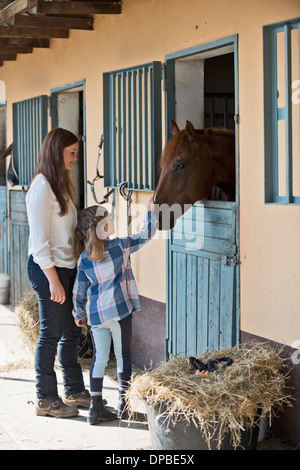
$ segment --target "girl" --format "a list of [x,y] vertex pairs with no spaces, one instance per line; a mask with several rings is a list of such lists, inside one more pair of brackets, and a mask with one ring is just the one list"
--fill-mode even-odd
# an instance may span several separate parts
[[150,198],[142,230],[138,234],[124,238],[117,238],[110,240],[109,236],[114,233],[114,224],[107,211],[102,206],[93,206],[81,211],[78,216],[78,222],[74,236],[74,258],[78,260],[77,267],[78,269],[73,292],[73,302],[74,306],[73,315],[77,325],[81,327],[86,313],[94,349],[93,361],[90,371],[90,382],[91,404],[88,415],[88,423],[92,424],[116,418],[116,415],[105,408],[102,399],[102,394],[104,371],[109,358],[111,339],[113,340],[115,354],[117,361],[117,367],[119,383],[119,396],[118,417],[120,418],[125,405],[124,395],[129,384],[132,369],[131,360],[131,323],[132,313],[141,309],[136,285],[129,260],[129,255],[143,246],[155,233],[156,220],[154,216],[154,204]]
[[[57,128],[48,133],[41,148],[35,174],[26,197],[26,205],[30,232],[28,251],[29,256],[28,267],[28,277],[37,295],[39,304],[40,330],[36,346],[35,359],[37,400],[35,404],[35,413],[40,416],[71,417],[78,415],[77,405],[89,406],[90,400],[89,393],[85,390],[81,368],[77,361],[78,341],[81,331],[74,323],[72,315],[72,290],[76,274],[75,261],[72,254],[72,237],[77,219],[77,213],[73,200],[73,188],[68,174],[76,160],[79,142],[77,136],[65,129]],[[64,384],[65,404],[58,395],[57,382],[54,366],[56,351],[62,368]],[[75,405],[68,407],[65,403]]]

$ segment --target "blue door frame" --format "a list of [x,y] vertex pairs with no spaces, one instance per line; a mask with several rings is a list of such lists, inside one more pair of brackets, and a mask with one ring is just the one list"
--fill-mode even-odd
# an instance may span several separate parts
[[[236,202],[207,201],[203,204],[193,206],[194,213],[204,208],[204,219],[218,242],[216,246],[205,249],[205,243],[209,244],[209,236],[205,238],[203,249],[190,252],[185,245],[174,241],[174,227],[167,242],[167,308],[165,356],[167,360],[171,354],[197,355],[206,350],[219,349],[233,346],[239,342],[239,192],[238,170],[239,166],[238,141],[238,72],[237,62],[238,38],[236,34],[219,40],[170,54],[165,57],[164,78],[164,90],[166,94],[166,108],[165,117],[166,141],[170,137],[169,120],[175,118],[175,60],[184,58],[233,45],[234,59],[235,129],[236,153]],[[193,218],[193,213],[186,216]],[[213,222],[218,218],[218,223]]]

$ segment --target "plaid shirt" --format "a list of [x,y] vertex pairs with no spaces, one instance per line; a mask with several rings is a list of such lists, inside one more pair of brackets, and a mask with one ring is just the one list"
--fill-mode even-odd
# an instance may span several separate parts
[[150,211],[146,213],[142,230],[137,234],[124,238],[117,238],[110,240],[105,240],[105,249],[103,257],[100,262],[87,259],[86,249],[82,252],[78,260],[77,269],[77,274],[73,290],[73,315],[76,320],[85,318],[87,313],[87,322],[89,326],[94,326],[112,321],[118,321],[127,316],[134,311],[140,310],[140,302],[136,284],[129,259],[129,255],[139,249],[149,240],[153,237],[156,231],[155,217]]

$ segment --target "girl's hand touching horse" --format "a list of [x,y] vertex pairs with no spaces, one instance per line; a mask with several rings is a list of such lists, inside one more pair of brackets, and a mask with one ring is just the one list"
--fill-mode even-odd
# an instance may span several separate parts
[[147,205],[147,211],[149,211],[154,212],[155,208],[155,204],[154,203],[153,198],[150,198]]

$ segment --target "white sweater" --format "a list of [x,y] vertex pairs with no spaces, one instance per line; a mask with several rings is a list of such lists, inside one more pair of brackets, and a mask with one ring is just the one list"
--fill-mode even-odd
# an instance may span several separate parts
[[54,266],[67,268],[71,269],[75,267],[75,262],[72,253],[72,238],[77,220],[77,213],[76,208],[72,201],[69,201],[68,212],[63,217],[59,216],[60,206],[53,192],[49,183],[42,174],[38,174],[33,181],[26,196],[26,206],[29,225],[29,232],[28,255],[32,255],[35,262],[43,269],[47,269]]

